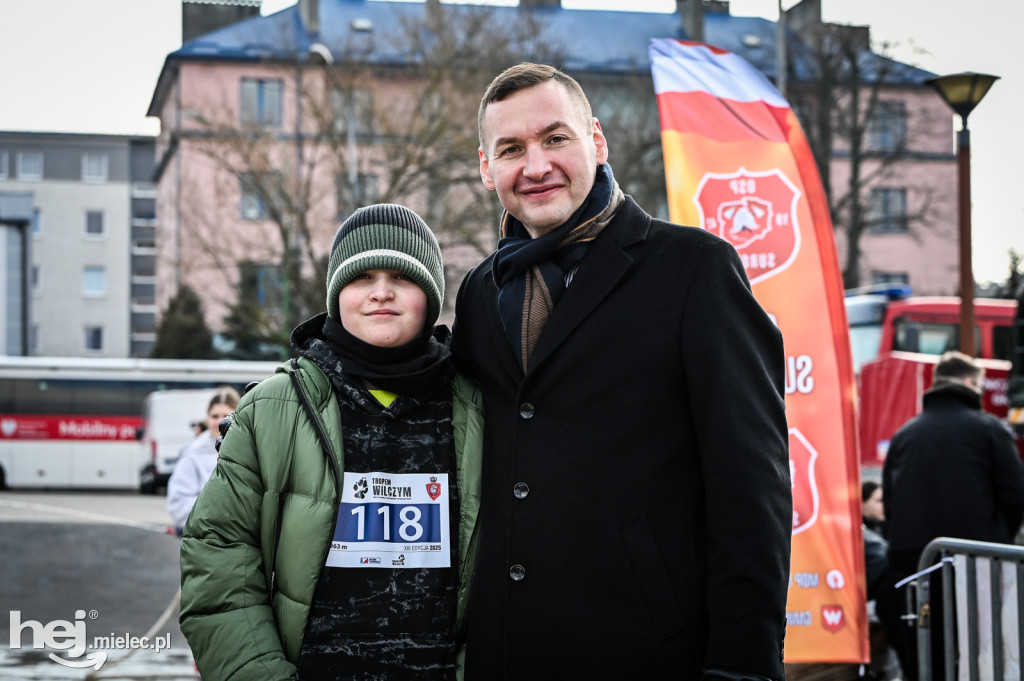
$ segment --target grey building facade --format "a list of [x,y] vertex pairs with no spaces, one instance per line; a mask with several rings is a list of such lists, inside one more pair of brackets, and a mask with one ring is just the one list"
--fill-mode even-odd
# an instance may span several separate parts
[[0,351],[7,355],[146,357],[155,339],[155,191],[151,182],[155,139],[136,136],[0,131],[0,288]]

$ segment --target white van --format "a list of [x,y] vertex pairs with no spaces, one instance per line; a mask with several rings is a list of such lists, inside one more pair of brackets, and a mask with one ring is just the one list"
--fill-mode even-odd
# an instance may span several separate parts
[[165,488],[179,456],[180,450],[196,437],[196,423],[205,423],[210,400],[218,393],[218,388],[203,389],[188,389],[157,391],[149,394],[145,400],[143,408],[142,442],[149,457],[142,469],[140,480],[140,492],[154,494],[161,488]]

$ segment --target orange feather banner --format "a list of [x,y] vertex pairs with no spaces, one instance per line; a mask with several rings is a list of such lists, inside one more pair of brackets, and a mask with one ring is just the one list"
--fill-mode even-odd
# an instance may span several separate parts
[[810,148],[791,107],[765,76],[739,56],[708,44],[656,38],[650,45],[652,72],[659,106],[671,221],[701,227],[729,241],[740,255],[757,299],[783,332],[787,356],[786,397],[794,507],[790,583],[787,610],[786,662],[823,662],[867,663],[869,655],[856,419],[856,386],[851,359],[841,277],[828,205]]

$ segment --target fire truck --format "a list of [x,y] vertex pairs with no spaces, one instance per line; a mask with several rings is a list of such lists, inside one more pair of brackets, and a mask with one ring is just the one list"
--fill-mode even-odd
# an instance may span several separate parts
[[1007,391],[1008,411],[1008,419],[1015,431],[1019,443],[1024,440],[1024,286],[1017,295],[1017,309],[1014,319],[1011,337],[1011,367],[1009,383]]
[[[862,469],[876,471],[883,465],[891,438],[899,427],[921,410],[923,393],[932,385],[932,374],[942,352],[959,349],[960,300],[956,297],[914,297],[906,285],[856,292],[845,299],[850,328],[851,348],[858,382],[860,454]],[[1017,376],[1016,393],[1010,390],[1011,370],[1014,364],[1020,372],[1023,339],[1018,301],[978,298],[975,302],[975,342],[979,364],[985,368],[984,410],[1009,421],[1010,393],[1022,403],[1014,414],[1024,422],[1024,380]],[[1024,457],[1024,442],[1019,431],[1016,436],[1018,447]]]

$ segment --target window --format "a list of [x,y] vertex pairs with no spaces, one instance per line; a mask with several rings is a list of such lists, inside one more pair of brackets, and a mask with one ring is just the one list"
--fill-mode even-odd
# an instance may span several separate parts
[[356,208],[378,202],[379,192],[379,177],[374,174],[357,173],[353,186],[347,173],[337,175],[337,197],[338,215],[348,217]]
[[1012,361],[1014,355],[1013,350],[1012,326],[994,326],[992,330],[993,340],[993,358],[1003,360]]
[[904,272],[886,272],[876,271],[872,273],[872,284],[909,284],[909,275]]
[[907,233],[906,192],[903,188],[874,188],[871,193],[871,201],[869,211],[869,225],[872,233]]
[[266,219],[268,215],[265,202],[262,195],[258,192],[249,189],[243,188],[241,202],[241,215],[243,219],[252,220],[259,220]]
[[[893,350],[938,355],[951,350],[959,350],[959,324],[951,323],[919,321],[911,320],[905,317],[895,319]],[[974,326],[975,347],[981,348],[980,327]]]
[[906,115],[905,106],[902,101],[879,101],[868,122],[868,149],[872,151],[892,152],[898,150],[904,146],[906,129]]
[[36,208],[33,211],[31,226],[31,233],[34,238],[38,238],[42,236],[42,226],[41,213],[40,209]]
[[37,181],[43,179],[43,154],[39,152],[19,152],[17,159],[17,176],[19,180],[32,181]]
[[8,179],[9,156],[8,152],[0,152],[0,180],[4,180]]
[[85,266],[83,270],[83,295],[86,297],[101,297],[106,295],[106,275],[104,266]]
[[39,354],[41,350],[41,331],[39,325],[34,324],[29,327],[29,346],[31,354]]
[[103,211],[87,211],[85,229],[86,236],[93,237],[104,236],[104,215]]
[[256,267],[256,299],[262,308],[281,309],[283,287],[280,266],[263,264]]
[[243,219],[254,220],[271,219],[271,208],[275,205],[282,205],[281,193],[284,189],[284,177],[279,173],[265,173],[261,174],[245,173],[240,178],[241,200],[241,215]]
[[86,154],[82,156],[82,181],[89,183],[105,183],[108,178],[108,155],[98,155]]
[[156,255],[151,253],[133,253],[131,256],[130,266],[133,277],[154,277],[156,274]]
[[99,326],[85,326],[84,348],[88,351],[99,351],[103,350],[103,327]]
[[372,93],[368,90],[355,88],[350,90],[337,89],[331,90],[331,104],[336,132],[344,134],[351,130],[355,136],[371,136],[374,131],[373,125],[374,115]]
[[156,304],[156,287],[155,283],[140,281],[134,277],[131,283],[131,296],[132,304],[138,306],[151,306]]
[[272,313],[281,310],[283,298],[283,282],[280,266],[275,264],[267,264],[245,261],[239,265],[239,299],[255,304],[266,313]]
[[30,282],[32,293],[39,293],[41,289],[41,271],[39,265],[32,265],[30,271]]
[[246,126],[259,126],[280,127],[282,118],[282,81],[278,79],[257,79],[243,78],[241,82],[241,125]]
[[264,195],[258,178],[250,172],[240,178],[241,188],[241,215],[243,219],[252,220],[266,219],[269,215]]

